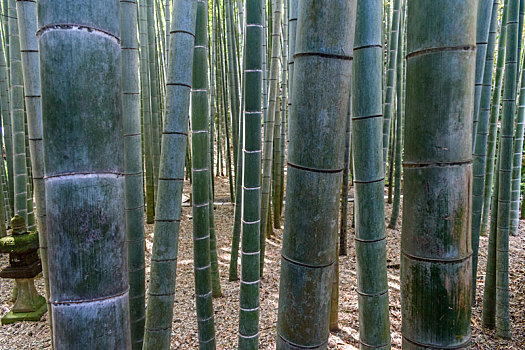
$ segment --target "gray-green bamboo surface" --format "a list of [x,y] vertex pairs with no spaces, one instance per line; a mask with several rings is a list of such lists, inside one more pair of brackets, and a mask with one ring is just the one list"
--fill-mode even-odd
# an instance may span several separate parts
[[356,1],[344,0],[304,0],[299,3],[292,97],[293,101],[289,121],[289,140],[287,190],[281,266],[277,331],[277,349],[326,349],[328,340],[331,285],[336,257],[339,198],[344,161],[343,152],[345,133],[345,124],[349,97],[355,17]]
[[[491,329],[495,328],[496,302],[496,251],[497,229],[498,204],[499,182],[499,172],[495,173],[494,193],[491,202],[491,214],[489,238],[486,269],[484,288],[482,316],[482,323],[483,327]],[[497,168],[499,168],[499,161],[500,157],[498,155]]]
[[145,175],[144,177],[146,184],[145,188],[146,192],[146,222],[149,224],[154,223],[155,209],[154,179],[153,174],[152,136],[151,132],[152,126],[151,101],[150,94],[150,83],[149,60],[148,34],[147,11],[146,0],[139,1],[139,27],[140,59],[141,89],[143,129],[143,149],[145,168]]
[[517,115],[514,143],[512,177],[512,194],[511,211],[510,234],[514,236],[518,234],[519,222],[520,209],[519,211],[520,201],[522,166],[523,146],[523,142],[525,127],[525,65],[525,59],[522,63],[521,74],[521,84],[519,92],[518,114]]
[[16,3],[23,77],[25,98],[25,104],[27,115],[27,124],[32,170],[32,177],[36,206],[38,231],[39,235],[40,254],[44,279],[46,300],[48,301],[48,312],[50,324],[52,325],[51,307],[49,303],[49,283],[47,261],[46,205],[45,200],[44,169],[43,130],[42,124],[41,105],[40,70],[38,47],[36,35],[37,27],[37,7],[36,2],[28,0],[17,0]]
[[141,122],[140,109],[139,53],[137,27],[138,23],[137,12],[137,0],[120,0],[120,20],[122,59],[122,102],[123,124],[124,154],[125,200],[126,235],[128,256],[128,274],[130,286],[130,324],[132,348],[141,350],[143,345],[145,316],[145,259],[143,174]]
[[152,163],[153,179],[154,205],[156,208],[156,204],[158,195],[158,179],[159,169],[160,147],[159,148],[160,131],[159,127],[160,123],[160,116],[159,112],[160,108],[159,97],[158,62],[156,54],[157,50],[155,31],[154,2],[156,4],[157,0],[145,0],[146,2],[147,17],[148,49],[147,53],[149,56],[148,62],[150,75],[149,74],[151,107],[151,153]]
[[500,112],[500,103],[502,87],[505,56],[506,29],[507,7],[508,0],[504,0],[503,13],[501,24],[500,33],[498,41],[498,49],[493,92],[492,93],[492,101],[489,122],[489,137],[487,143],[487,160],[486,162],[483,206],[480,235],[486,234],[489,220],[489,213],[494,177],[494,169],[499,116]]
[[[5,217],[9,220],[13,216],[14,200],[13,177],[13,154],[12,131],[12,126],[10,112],[10,99],[8,75],[8,66],[6,61],[6,57],[4,49],[4,45],[0,45],[0,96],[2,120],[3,131],[3,135],[5,142],[6,163],[5,166],[7,170],[6,178],[8,207],[5,211],[9,214]],[[5,34],[2,34],[2,38],[7,41]],[[7,23],[7,19],[4,19],[3,23]]]
[[407,26],[407,64],[404,175],[404,203],[401,245],[401,306],[404,349],[441,348],[469,349],[471,344],[471,301],[472,277],[470,224],[472,169],[472,125],[474,98],[477,0],[453,0],[439,1],[408,1]]
[[474,104],[473,125],[473,151],[475,151],[478,124],[480,109],[480,105],[485,67],[485,62],[487,55],[487,50],[489,31],[491,20],[491,16],[493,8],[493,0],[478,0],[477,24],[476,35],[476,44],[477,48],[476,57],[475,94]]
[[509,281],[508,270],[509,258],[508,253],[509,243],[510,214],[513,156],[514,120],[516,104],[516,77],[518,65],[517,49],[519,6],[519,0],[508,0],[508,8],[506,30],[506,51],[503,96],[503,107],[500,134],[500,148],[498,196],[497,223],[496,254],[496,329],[498,337],[510,338]]
[[148,293],[148,303],[144,349],[168,349],[170,345],[170,337],[172,324],[179,234],[184,167],[188,134],[188,116],[190,105],[190,94],[192,83],[193,50],[195,38],[195,29],[197,2],[193,0],[175,0],[173,6],[170,33],[170,52],[168,56],[168,69],[166,91],[166,111],[162,139],[162,148],[161,152],[157,207],[155,219],[153,248],[152,252],[150,285]]
[[9,0],[9,24],[10,46],[10,86],[9,90],[10,96],[10,111],[12,127],[13,155],[13,177],[14,199],[14,214],[23,217],[27,224],[27,215],[28,211],[27,206],[27,186],[25,136],[25,130],[24,91],[20,47],[19,33],[17,15],[16,11],[15,0]]
[[244,91],[243,136],[242,161],[244,169],[242,177],[242,243],[239,322],[238,349],[259,349],[259,308],[260,268],[261,192],[261,131],[262,109],[261,101],[262,87],[262,59],[263,21],[261,0],[247,0],[246,5],[245,47],[244,58]]
[[281,14],[282,0],[273,0],[272,9],[273,9],[272,24],[272,31],[271,36],[272,40],[271,57],[268,82],[269,88],[268,109],[264,125],[262,171],[261,211],[261,231],[260,235],[261,253],[261,257],[260,261],[261,267],[261,275],[262,275],[264,263],[265,241],[268,229],[268,215],[271,214],[270,209],[270,198],[272,170],[273,146],[275,116],[278,111],[277,104],[279,73],[280,41]]
[[[525,117],[525,115],[519,115],[519,108],[515,125],[514,149],[513,156],[512,185],[511,200],[510,229],[509,234],[515,236],[517,235],[519,226],[519,213],[521,185],[521,174],[523,147],[523,133],[524,129],[523,124]],[[519,5],[518,38],[518,49],[517,53],[518,63],[518,67],[521,59],[523,26],[525,14],[525,0],[520,0]],[[519,82],[520,70],[516,69],[516,84],[518,85]],[[524,90],[520,88],[519,93],[520,100]],[[522,81],[522,87],[525,87]],[[519,102],[519,106],[523,103]]]
[[406,2],[404,2],[402,6],[402,11],[400,17],[400,29],[398,35],[399,49],[397,53],[398,57],[397,72],[396,76],[397,80],[396,85],[397,86],[396,93],[397,104],[396,115],[396,132],[393,163],[395,163],[391,168],[395,166],[394,179],[394,196],[391,216],[389,224],[389,228],[394,229],[396,228],[400,210],[401,188],[402,159],[403,149],[403,132],[404,114],[405,76],[404,72],[405,64],[404,60],[405,46],[404,37],[406,32],[405,29],[406,28],[405,24]]
[[197,10],[194,49],[194,58],[192,78],[191,103],[191,131],[192,173],[193,225],[195,290],[199,346],[200,349],[215,349],[216,345],[214,325],[214,314],[212,300],[210,251],[209,210],[210,201],[209,192],[210,170],[209,166],[208,93],[208,40],[207,35],[208,15],[207,0],[197,0]]
[[[483,209],[484,184],[485,180],[487,157],[487,149],[489,133],[489,122],[494,60],[494,51],[496,42],[499,2],[494,0],[490,27],[490,31],[487,49],[487,56],[485,62],[485,71],[483,75],[483,82],[480,100],[478,128],[476,130],[477,134],[473,157],[473,175],[472,198],[472,241],[473,257],[472,261],[473,269],[473,287],[477,282],[477,271],[478,261],[479,239],[481,224],[481,217]],[[474,303],[475,301],[476,288],[472,288]]]
[[395,87],[398,43],[398,36],[401,8],[401,0],[394,0],[393,7],[391,28],[389,33],[388,48],[388,58],[385,82],[385,98],[383,110],[383,157],[384,171],[386,174],[387,166],[387,158],[389,147],[391,128],[391,124],[394,108]]
[[121,51],[118,0],[109,1],[97,0],[81,3],[71,0],[59,1],[43,0],[38,3],[38,36],[40,53],[43,127],[48,245],[48,259],[50,275],[50,300],[52,305],[54,345],[56,349],[131,349],[130,335],[127,260],[125,225],[123,160],[123,136],[121,102]]
[[352,83],[352,138],[355,198],[355,243],[357,267],[360,342],[362,350],[374,348],[390,349],[390,334],[388,304],[388,286],[386,264],[386,242],[384,202],[383,198],[384,178],[382,136],[382,88],[382,4],[380,0],[365,2],[359,1],[357,5],[356,27]]

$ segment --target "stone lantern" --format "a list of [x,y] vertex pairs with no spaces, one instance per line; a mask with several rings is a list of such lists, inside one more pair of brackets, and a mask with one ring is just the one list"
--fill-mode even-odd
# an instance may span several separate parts
[[1,323],[5,325],[19,321],[39,321],[47,309],[45,298],[39,295],[36,290],[34,284],[34,278],[42,271],[42,267],[40,259],[38,255],[39,241],[37,232],[27,232],[24,219],[17,215],[11,219],[12,234],[0,239],[0,253],[5,253],[9,254],[9,266],[0,271],[0,277],[15,279],[17,290],[17,296],[16,301],[12,309],[1,319]]

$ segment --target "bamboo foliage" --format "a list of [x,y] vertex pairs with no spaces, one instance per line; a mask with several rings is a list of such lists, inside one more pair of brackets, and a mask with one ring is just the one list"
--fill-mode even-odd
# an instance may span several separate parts
[[[343,165],[344,128],[349,96],[356,2],[347,0],[325,1],[306,0],[299,2],[292,99],[293,103],[290,111],[289,128],[290,147],[288,161],[287,196],[285,212],[285,227],[283,237],[277,330],[277,349],[308,348],[326,348],[329,330],[330,294],[336,256],[339,195]],[[322,207],[318,206],[319,201],[327,204]],[[350,30],[336,30],[342,26]]]

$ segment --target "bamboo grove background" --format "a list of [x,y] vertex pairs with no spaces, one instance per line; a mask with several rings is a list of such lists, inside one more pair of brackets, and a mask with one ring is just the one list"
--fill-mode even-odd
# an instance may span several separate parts
[[[169,349],[173,313],[183,181],[192,182],[195,291],[200,349],[215,349],[213,299],[222,295],[218,269],[214,212],[214,178],[227,176],[233,208],[229,281],[241,280],[238,343],[240,349],[256,349],[259,345],[259,290],[264,268],[266,238],[284,223],[277,331],[278,349],[326,348],[329,331],[338,327],[338,255],[346,255],[348,244],[356,244],[361,349],[390,348],[390,338],[386,246],[385,200],[394,204],[388,227],[394,228],[402,211],[401,278],[404,348],[432,347],[463,348],[470,346],[470,308],[483,308],[483,327],[496,328],[499,337],[510,338],[508,255],[509,235],[517,235],[519,218],[524,216],[522,171],[525,100],[523,40],[525,0],[412,1],[408,0],[146,0],[96,1],[75,6],[73,1],[1,0],[0,95],[3,158],[0,164],[0,233],[5,237],[11,218],[18,214],[39,236],[50,322],[55,347],[74,346],[85,335],[94,345],[155,349]],[[99,281],[80,288],[82,281],[61,282],[77,248],[88,244],[64,245],[63,230],[74,239],[78,232],[64,222],[75,220],[61,198],[65,197],[77,204],[88,231],[93,229],[88,218],[100,210],[114,223],[102,252],[112,252],[104,264],[122,272],[116,277],[101,273]],[[99,322],[114,322],[113,317],[89,300],[120,294],[107,302],[123,314],[109,340],[93,339],[75,329],[102,312]],[[490,236],[483,305],[474,305],[480,235]],[[145,286],[144,222],[155,225],[148,296]],[[350,192],[355,201],[352,223],[347,222]],[[82,57],[68,58],[64,49],[80,50]],[[78,311],[63,308],[64,302],[77,301]],[[347,226],[355,226],[355,241],[349,242]],[[88,270],[93,256],[78,257]],[[93,192],[80,190],[91,183]]]

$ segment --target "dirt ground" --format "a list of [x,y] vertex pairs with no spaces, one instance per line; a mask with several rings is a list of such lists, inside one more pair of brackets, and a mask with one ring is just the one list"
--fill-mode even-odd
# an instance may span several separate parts
[[[494,331],[481,328],[481,311],[488,241],[488,237],[480,237],[480,263],[477,282],[477,298],[472,317],[472,327],[473,349],[525,349],[525,221],[520,221],[519,236],[510,238],[510,298],[512,333],[513,337],[511,341],[497,340]],[[218,349],[236,349],[239,294],[239,282],[228,282],[228,275],[233,215],[233,205],[224,202],[229,202],[229,191],[226,178],[217,178],[215,182],[216,186],[216,201],[222,204],[215,206],[215,218],[220,272],[223,296],[214,300],[216,336]],[[185,206],[183,210],[180,236],[177,279],[171,349],[198,349],[193,272],[191,207]],[[355,254],[353,242],[353,230],[349,230],[349,255],[340,258],[340,309],[339,317],[340,331],[330,334],[329,349],[359,349],[359,337],[356,283]],[[274,237],[267,240],[265,274],[261,281],[260,349],[274,349],[275,345],[282,229],[274,231]],[[401,216],[398,222],[398,229],[394,230],[388,229],[388,275],[390,290],[390,313],[392,349],[401,349],[401,322],[399,272],[399,260],[401,225]],[[50,338],[46,314],[40,322],[26,322],[0,327],[0,349],[43,349],[50,348]],[[11,298],[13,281],[2,279],[0,283],[0,315],[4,315],[12,305]],[[149,262],[153,239],[153,225],[147,225],[147,268],[146,273],[149,282]],[[36,280],[37,289],[43,295],[43,282],[41,278]],[[0,261],[0,269],[8,264],[7,256],[1,256]],[[392,207],[387,204],[387,219]],[[189,193],[190,187],[186,184],[184,193]],[[351,220],[352,203],[350,203],[349,214]]]

